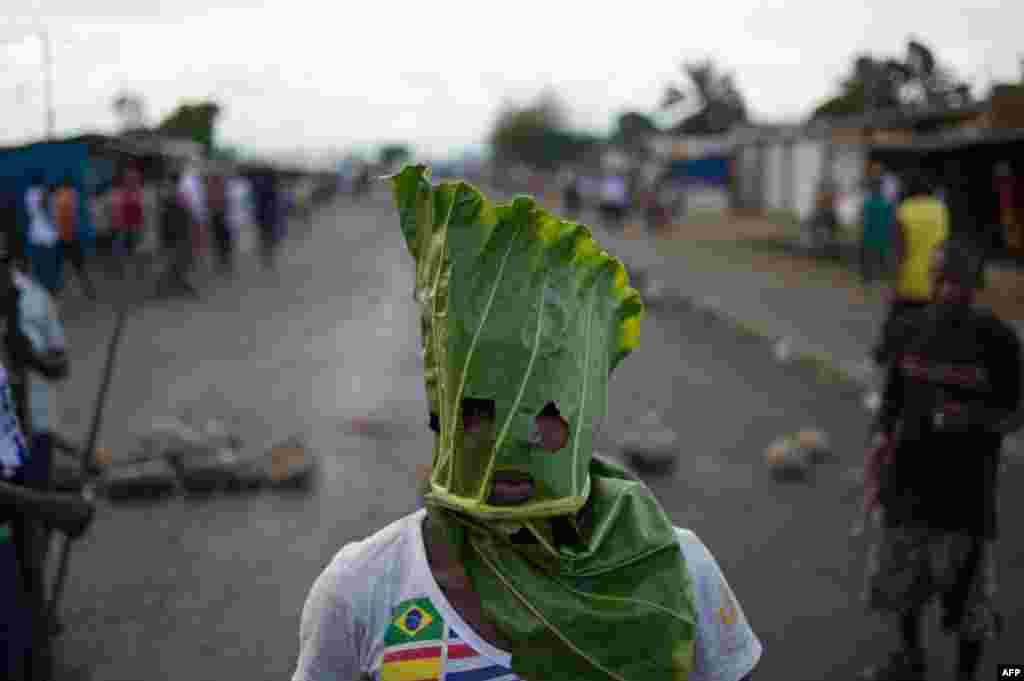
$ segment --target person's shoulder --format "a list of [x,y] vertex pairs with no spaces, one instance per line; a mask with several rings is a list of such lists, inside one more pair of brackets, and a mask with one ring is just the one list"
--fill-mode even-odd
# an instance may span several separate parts
[[752,629],[741,605],[713,555],[701,539],[692,530],[676,527],[676,533],[690,579],[695,608],[696,640],[694,668],[690,678],[694,681],[735,681],[747,677],[760,660],[763,650],[762,644]]
[[344,612],[357,619],[371,616],[378,590],[400,582],[409,561],[409,542],[412,537],[417,513],[405,516],[365,538],[347,543],[340,548],[326,567],[315,580],[308,596],[304,619],[317,620],[336,616],[330,613]]
[[719,569],[709,549],[694,531],[686,528],[675,527],[676,537],[692,578],[696,579],[717,575]]
[[374,533],[362,539],[350,542],[341,547],[326,570],[339,576],[370,579],[382,572],[382,565],[396,565],[401,559],[401,555],[413,537],[414,524],[419,517],[420,513],[413,513],[402,517]]

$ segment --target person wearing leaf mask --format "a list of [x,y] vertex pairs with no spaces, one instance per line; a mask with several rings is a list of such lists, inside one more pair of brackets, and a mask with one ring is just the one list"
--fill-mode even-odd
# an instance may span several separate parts
[[586,227],[552,217],[527,197],[496,206],[465,182],[432,186],[427,168],[412,165],[390,178],[406,244],[416,263],[415,298],[419,304],[430,423],[436,434],[430,475],[423,491],[426,508],[400,519],[370,537],[344,546],[314,584],[304,606],[295,681],[338,679],[411,679],[562,681],[736,681],[750,676],[762,648],[711,554],[692,532],[674,527],[649,490],[626,471],[593,455],[593,437],[606,409],[609,373],[637,346],[643,307],[620,262],[600,249]]

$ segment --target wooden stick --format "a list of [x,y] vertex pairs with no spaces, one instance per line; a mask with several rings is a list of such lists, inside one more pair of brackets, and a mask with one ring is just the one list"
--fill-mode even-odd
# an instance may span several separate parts
[[[118,311],[114,332],[109,345],[98,396],[94,409],[93,417],[86,446],[80,457],[80,469],[83,480],[83,497],[90,501],[95,497],[93,484],[86,480],[87,457],[91,457],[97,443],[110,384],[117,351],[127,316],[127,309],[123,307]],[[47,606],[47,621],[53,625],[67,576],[70,552],[72,541],[69,537],[65,537],[62,546],[58,569],[50,600]]]

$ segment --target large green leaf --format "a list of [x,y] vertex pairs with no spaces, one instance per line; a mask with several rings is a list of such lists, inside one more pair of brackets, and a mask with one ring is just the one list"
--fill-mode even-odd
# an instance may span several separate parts
[[[417,264],[416,297],[421,307],[428,394],[441,425],[431,496],[446,506],[482,517],[509,519],[574,514],[584,503],[589,487],[587,472],[593,445],[593,433],[606,414],[608,374],[636,346],[643,307],[620,262],[600,249],[585,226],[557,219],[524,196],[501,206],[490,204],[477,189],[465,183],[431,185],[424,166],[407,167],[392,179],[405,237]],[[497,426],[493,452],[461,452],[461,403],[466,398],[494,400]],[[494,471],[515,470],[531,474],[537,490],[529,503],[514,507],[494,507],[487,502]],[[554,403],[570,425],[570,440],[560,452],[546,452],[530,439],[536,416],[549,403]]]

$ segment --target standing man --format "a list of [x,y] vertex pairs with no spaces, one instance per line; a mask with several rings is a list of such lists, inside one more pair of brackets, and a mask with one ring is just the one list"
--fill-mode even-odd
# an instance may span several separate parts
[[622,469],[593,456],[594,431],[604,415],[609,372],[637,346],[643,307],[620,262],[601,250],[587,228],[555,218],[526,198],[495,206],[467,183],[431,185],[428,169],[408,166],[392,179],[403,235],[416,264],[415,298],[420,305],[430,423],[436,434],[425,508],[400,519],[366,539],[345,545],[313,585],[303,611],[296,681],[463,678],[538,681],[738,681],[750,676],[762,649],[711,553],[692,532],[674,526],[649,489]]
[[[64,177],[53,197],[53,215],[59,238],[58,247],[61,266],[65,263],[71,264],[86,296],[91,300],[95,300],[95,289],[90,279],[86,265],[84,247],[78,236],[78,224],[80,212],[80,200],[79,193],[74,187],[70,177]],[[63,272],[61,291],[67,281]]]
[[251,183],[244,175],[236,174],[231,177],[228,182],[228,222],[239,253],[243,255],[249,252],[252,242],[253,216]]
[[817,241],[825,254],[831,256],[837,256],[839,223],[837,206],[838,200],[838,186],[831,173],[825,173],[819,183],[816,198],[816,208],[815,225],[817,232]]
[[1003,437],[1021,426],[1021,345],[1013,329],[989,312],[971,307],[983,268],[983,256],[968,243],[953,241],[943,246],[933,257],[933,302],[928,307],[911,312],[891,328],[891,364],[876,429],[880,446],[867,466],[868,507],[880,506],[883,523],[871,563],[869,603],[873,609],[897,618],[902,641],[886,665],[867,671],[863,678],[870,681],[915,681],[925,679],[924,653],[920,636],[922,611],[933,598],[941,599],[945,632],[959,635],[958,681],[975,681],[984,643],[999,634],[1001,620],[994,606],[993,545],[997,536],[996,493]]
[[892,292],[889,313],[882,332],[882,339],[873,352],[874,360],[881,365],[886,364],[889,353],[884,340],[890,336],[889,329],[902,314],[927,306],[932,299],[931,263],[935,252],[950,236],[950,216],[947,208],[930,193],[930,186],[922,173],[914,173],[907,181],[907,197],[899,205],[896,212],[895,252],[896,266],[896,283]]
[[208,176],[207,191],[209,210],[209,217],[216,247],[219,267],[222,273],[227,274],[234,271],[234,240],[229,223],[229,202],[227,180],[222,172],[213,172]]
[[181,174],[175,170],[161,186],[160,197],[160,228],[161,246],[165,254],[166,266],[156,285],[156,296],[165,296],[173,292],[184,292],[194,298],[199,298],[199,293],[189,280],[188,276],[194,262],[194,249],[191,241],[194,234],[192,216],[187,206],[187,200],[181,188]]
[[206,253],[207,237],[209,230],[209,212],[207,200],[207,194],[199,168],[195,165],[190,165],[181,176],[178,189],[183,198],[190,215],[192,233],[189,241],[192,247],[194,258],[200,258]]
[[580,190],[580,183],[578,174],[574,172],[570,177],[565,187],[563,197],[563,201],[566,213],[570,219],[577,219],[582,209],[582,196]]
[[280,224],[284,217],[283,205],[279,184],[273,169],[264,166],[257,169],[253,183],[256,206],[256,218],[260,235],[261,257],[264,268],[273,270],[276,266],[276,257],[282,229]]
[[43,284],[50,292],[56,292],[60,287],[60,280],[58,264],[58,235],[50,211],[51,188],[47,185],[43,174],[38,174],[25,194],[25,207],[29,222],[27,239],[33,275],[35,279]]
[[112,229],[114,240],[114,252],[119,271],[123,279],[131,262],[138,266],[136,253],[141,242],[145,223],[145,205],[141,172],[133,166],[128,166],[122,172],[117,186],[112,193],[111,200]]
[[893,207],[883,194],[881,180],[873,178],[869,183],[868,191],[862,205],[861,272],[863,285],[866,289],[886,274],[890,248],[895,222],[895,216]]

